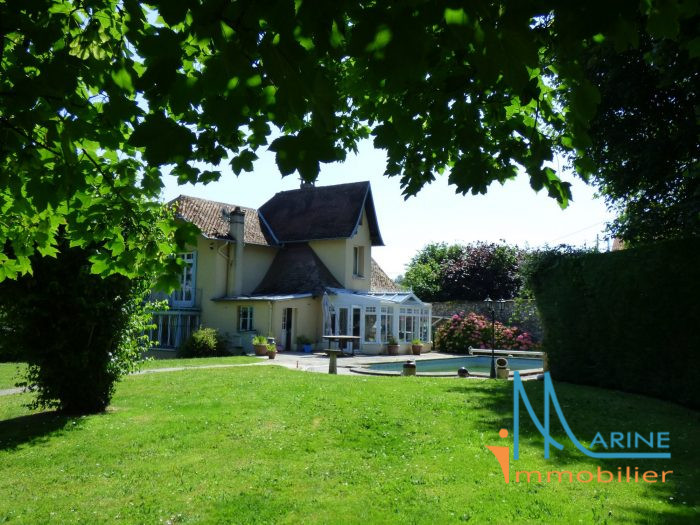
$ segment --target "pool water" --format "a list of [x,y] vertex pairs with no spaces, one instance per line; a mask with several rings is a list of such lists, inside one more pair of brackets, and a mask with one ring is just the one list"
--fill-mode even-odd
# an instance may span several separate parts
[[[470,372],[483,373],[489,373],[491,364],[491,356],[469,356],[464,357],[440,359],[422,360],[416,361],[417,373],[444,372],[451,372],[456,373],[459,368],[464,367]],[[508,363],[508,367],[511,371],[533,369],[541,369],[543,366],[542,358],[507,357]],[[402,371],[404,361],[389,363],[378,363],[367,366],[370,370],[387,371]]]

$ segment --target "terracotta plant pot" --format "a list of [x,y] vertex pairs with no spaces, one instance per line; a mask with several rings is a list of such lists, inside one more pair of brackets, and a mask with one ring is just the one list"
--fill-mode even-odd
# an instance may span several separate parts
[[387,351],[388,355],[399,355],[399,345],[387,345]]
[[268,349],[267,351],[267,347],[266,343],[261,345],[253,345],[254,350],[256,356],[263,356],[267,355]]
[[268,358],[271,359],[275,359],[276,353],[276,351],[268,351],[267,354]]
[[422,345],[412,345],[411,347],[413,355],[420,355],[422,350]]

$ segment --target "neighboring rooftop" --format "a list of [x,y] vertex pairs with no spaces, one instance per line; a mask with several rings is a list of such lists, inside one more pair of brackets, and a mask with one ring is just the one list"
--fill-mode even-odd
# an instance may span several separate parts
[[[208,238],[234,240],[229,232],[229,214],[237,207],[235,205],[212,201],[199,198],[181,195],[172,202],[176,205],[176,214],[179,218],[197,225],[204,236]],[[259,219],[257,210],[244,207],[239,207],[244,213],[244,242],[249,244],[270,245],[274,243],[268,232],[264,233]]]
[[372,257],[371,262],[371,269],[370,292],[400,292],[401,288],[385,273],[376,261]]
[[270,228],[280,243],[342,238],[348,238],[354,235],[360,222],[362,210],[366,211],[372,246],[383,246],[376,215],[369,182],[360,182],[328,186],[310,187],[277,193],[258,210],[263,220]]

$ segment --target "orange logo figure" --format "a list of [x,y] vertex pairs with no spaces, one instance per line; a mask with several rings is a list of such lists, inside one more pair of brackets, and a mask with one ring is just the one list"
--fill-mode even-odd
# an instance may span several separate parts
[[[505,482],[507,485],[509,482],[509,465],[510,447],[504,446],[487,446],[488,449],[493,453],[500,465],[504,476]],[[506,438],[508,435],[508,429],[501,429],[499,432],[499,438]]]

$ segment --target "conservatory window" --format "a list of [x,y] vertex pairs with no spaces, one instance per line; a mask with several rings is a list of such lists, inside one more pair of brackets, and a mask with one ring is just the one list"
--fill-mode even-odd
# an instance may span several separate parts
[[380,326],[380,341],[385,343],[389,341],[388,340],[389,335],[394,335],[392,334],[393,326],[393,309],[388,307],[381,307]]
[[365,342],[377,342],[377,319],[376,307],[369,307],[365,307]]
[[339,330],[337,335],[348,335],[348,308],[340,308],[338,322],[339,326]]
[[[428,310],[417,308],[400,308],[399,325],[399,340],[402,342],[409,342],[417,338],[427,342],[427,314],[424,322],[422,314]],[[423,325],[425,323],[425,328]]]
[[420,340],[425,343],[429,342],[429,322],[430,324],[429,309],[421,309],[420,326]]

